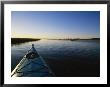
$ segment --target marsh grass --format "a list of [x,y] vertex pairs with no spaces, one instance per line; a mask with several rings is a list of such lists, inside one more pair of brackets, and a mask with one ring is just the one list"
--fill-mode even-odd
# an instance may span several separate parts
[[12,46],[14,44],[19,44],[32,41],[39,41],[40,39],[27,38],[11,38],[11,42]]

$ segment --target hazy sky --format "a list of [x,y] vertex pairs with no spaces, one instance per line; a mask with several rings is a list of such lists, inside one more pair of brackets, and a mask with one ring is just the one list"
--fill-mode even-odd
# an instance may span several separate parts
[[56,11],[58,12],[50,11],[51,12],[45,11],[12,11],[11,19],[12,33],[12,37],[25,38],[85,38],[100,37],[100,12],[96,11],[63,11]]

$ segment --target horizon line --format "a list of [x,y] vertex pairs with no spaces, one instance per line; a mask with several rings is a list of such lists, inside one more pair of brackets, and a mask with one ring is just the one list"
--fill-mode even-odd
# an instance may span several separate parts
[[[29,37],[27,37],[24,39],[57,39],[55,40],[60,39],[92,39],[96,38],[100,39],[100,37],[96,37],[86,38],[35,38],[31,37],[33,38]],[[14,38],[23,38],[25,37],[11,37],[11,39]]]

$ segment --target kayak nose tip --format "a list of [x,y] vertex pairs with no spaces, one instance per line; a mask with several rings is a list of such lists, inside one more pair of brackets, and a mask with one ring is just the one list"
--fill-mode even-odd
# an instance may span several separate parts
[[32,44],[32,47],[34,47],[34,44]]

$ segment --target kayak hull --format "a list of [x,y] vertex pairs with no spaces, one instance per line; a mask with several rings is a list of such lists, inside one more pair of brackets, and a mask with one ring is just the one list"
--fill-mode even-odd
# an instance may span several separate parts
[[[23,58],[15,68],[12,72],[11,75],[11,77],[53,77],[54,75],[50,68],[49,67],[45,62],[43,58],[40,56],[39,57],[37,53],[37,57],[36,55],[35,58],[27,58],[26,55],[23,57]],[[27,53],[28,55],[30,51],[31,53],[32,50],[33,53],[33,49],[34,50],[36,54],[37,52],[35,49],[36,48],[31,48],[31,51],[30,49],[29,52]]]
[[50,77],[54,75],[53,74],[52,72],[46,64],[45,62],[44,64],[44,60],[43,62],[42,57],[38,57],[40,58],[31,59],[23,58],[20,62],[12,72],[12,75],[10,76],[15,77],[46,77],[44,76],[48,77],[46,76]]

